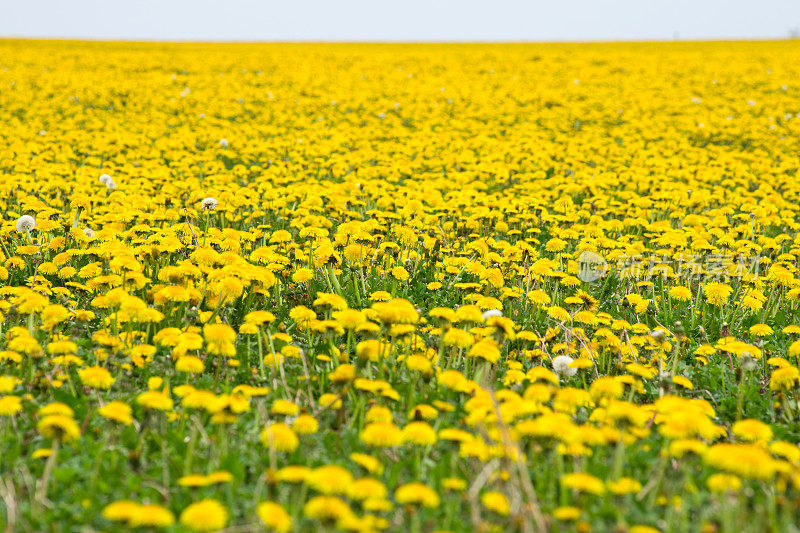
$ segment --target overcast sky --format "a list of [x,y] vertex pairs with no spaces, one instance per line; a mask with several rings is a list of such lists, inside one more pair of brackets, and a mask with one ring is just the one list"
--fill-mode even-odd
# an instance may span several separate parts
[[793,29],[800,28],[800,0],[404,0],[5,0],[0,8],[0,36],[63,37],[114,39],[199,40],[251,40],[274,41],[296,40],[469,41],[523,40],[530,41],[568,40],[646,40],[745,38],[784,38]]

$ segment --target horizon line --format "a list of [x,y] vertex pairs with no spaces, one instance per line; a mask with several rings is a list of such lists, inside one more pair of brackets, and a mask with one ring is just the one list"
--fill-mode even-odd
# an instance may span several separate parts
[[33,41],[119,43],[207,44],[577,44],[650,43],[707,43],[800,41],[796,36],[760,36],[677,38],[632,38],[610,39],[552,39],[548,40],[506,39],[472,39],[468,40],[428,39],[284,39],[277,40],[257,39],[170,39],[127,37],[93,37],[0,35],[0,41]]

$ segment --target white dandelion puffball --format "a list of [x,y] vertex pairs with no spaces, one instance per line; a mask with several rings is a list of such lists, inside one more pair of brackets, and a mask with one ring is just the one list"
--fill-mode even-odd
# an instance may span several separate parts
[[16,221],[16,230],[21,233],[27,233],[31,231],[36,225],[36,221],[32,216],[28,215],[23,215]]
[[224,139],[220,139],[219,143],[221,147],[226,148],[228,147],[229,143],[227,139],[223,138]]
[[106,185],[109,190],[113,190],[117,188],[117,184],[112,180],[114,179],[109,179],[106,183]]
[[99,178],[99,181],[102,183],[107,185],[109,183],[107,182],[113,181],[112,177],[110,175],[106,174],[102,174]]
[[502,315],[502,311],[497,309],[491,309],[484,312],[483,313],[483,320],[485,321],[492,317],[501,317]]
[[577,373],[577,368],[572,368],[567,366],[575,360],[573,358],[565,355],[561,355],[556,357],[552,361],[552,365],[555,372],[560,375],[573,376]]
[[90,228],[85,228],[84,227],[83,232],[87,237],[91,238],[95,237],[95,231]]
[[215,209],[218,203],[218,201],[214,198],[209,197],[204,199],[203,199],[201,203],[202,208],[210,210]]

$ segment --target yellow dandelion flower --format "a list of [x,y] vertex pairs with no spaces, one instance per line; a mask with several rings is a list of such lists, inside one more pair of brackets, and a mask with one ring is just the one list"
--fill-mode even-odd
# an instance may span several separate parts
[[226,508],[216,500],[212,499],[206,499],[191,504],[182,511],[180,515],[180,523],[191,531],[203,532],[218,531],[224,528],[228,521],[228,512]]

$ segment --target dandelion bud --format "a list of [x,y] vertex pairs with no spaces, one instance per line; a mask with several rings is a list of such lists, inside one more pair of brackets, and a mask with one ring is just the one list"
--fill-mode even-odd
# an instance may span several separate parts
[[758,365],[756,360],[751,356],[750,352],[744,351],[741,355],[739,359],[740,360],[741,368],[746,371],[751,371],[756,369]]
[[666,339],[666,335],[664,331],[659,329],[660,330],[654,330],[649,333],[649,334],[655,341],[659,343],[663,343]]
[[32,216],[28,215],[23,215],[16,221],[16,230],[21,233],[27,233],[31,231],[36,225],[36,221]]
[[199,316],[199,312],[196,306],[192,306],[186,310],[184,317],[184,321],[189,322],[194,322]]

